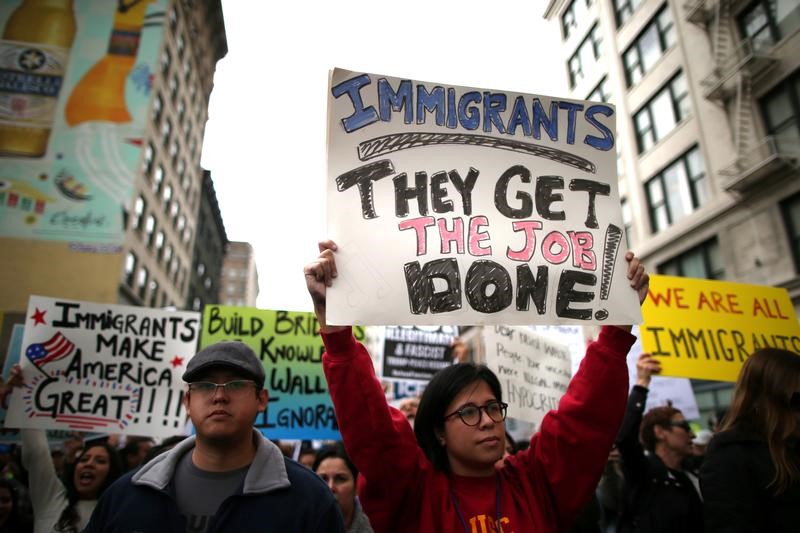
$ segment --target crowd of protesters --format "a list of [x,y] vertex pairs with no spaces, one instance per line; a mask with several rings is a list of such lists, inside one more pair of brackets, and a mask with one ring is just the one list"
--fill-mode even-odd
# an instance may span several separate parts
[[[334,242],[321,242],[319,257],[305,268],[305,277],[326,349],[323,365],[343,441],[293,447],[267,440],[251,426],[268,401],[262,362],[241,342],[223,342],[209,346],[192,358],[183,376],[188,388],[183,402],[195,429],[194,436],[158,440],[142,437],[67,438],[59,449],[51,449],[43,430],[22,429],[20,445],[2,445],[0,489],[0,532],[209,531],[377,532],[398,531],[490,533],[497,532],[796,532],[800,515],[800,355],[771,347],[757,350],[743,365],[727,414],[696,434],[682,412],[669,405],[645,410],[650,380],[661,371],[657,357],[639,355],[635,384],[628,390],[626,357],[635,340],[628,326],[606,326],[587,348],[585,358],[556,409],[546,415],[535,434],[517,443],[505,429],[506,408],[499,380],[489,368],[471,362],[460,345],[458,361],[435,375],[419,398],[406,399],[395,408],[388,403],[366,348],[354,339],[351,328],[325,324],[326,290],[337,277]],[[648,277],[637,257],[627,254],[629,284],[642,303],[647,296]],[[0,400],[23,379],[17,366],[0,389]]]

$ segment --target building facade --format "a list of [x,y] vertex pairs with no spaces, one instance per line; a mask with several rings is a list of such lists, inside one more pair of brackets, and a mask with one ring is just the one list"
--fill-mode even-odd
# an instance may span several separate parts
[[[616,106],[619,186],[628,244],[652,271],[662,274],[733,281],[787,288],[797,310],[800,306],[800,26],[800,4],[794,0],[551,0],[544,13],[545,19],[561,28],[564,70],[573,98],[608,101]],[[730,385],[693,382],[701,413],[706,414],[728,403]]]
[[255,307],[257,298],[259,292],[258,277],[253,248],[251,244],[244,242],[229,242],[226,251],[223,263],[221,289],[219,300],[222,305]]
[[[125,214],[126,226],[123,267],[119,284],[119,303],[156,307],[194,308],[195,298],[205,301],[214,291],[219,279],[211,279],[209,289],[205,288],[209,273],[219,272],[218,261],[223,249],[217,234],[225,235],[209,174],[200,167],[201,152],[215,65],[228,52],[220,1],[194,2],[187,0],[172,0],[169,6],[158,71],[155,75],[154,90],[140,173],[136,181],[136,191]],[[205,220],[211,226],[205,234],[216,234],[209,242],[199,237],[203,215],[213,213],[216,220]],[[197,271],[202,265],[203,272],[197,286]],[[203,205],[204,194],[212,195],[207,200],[211,205]],[[202,260],[216,256],[207,266]],[[194,256],[202,259],[195,265]]]
[[188,303],[190,308],[195,311],[200,311],[205,304],[214,304],[219,303],[220,284],[222,277],[222,264],[228,241],[210,173],[206,169],[203,173],[203,181],[197,227],[192,264],[192,270],[190,274]]

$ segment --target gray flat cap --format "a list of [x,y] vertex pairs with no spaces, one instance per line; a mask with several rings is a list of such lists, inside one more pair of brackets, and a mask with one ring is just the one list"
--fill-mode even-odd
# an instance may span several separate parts
[[221,341],[205,348],[191,358],[182,377],[185,382],[192,382],[204,370],[214,367],[227,367],[238,371],[255,381],[259,388],[263,388],[265,377],[264,366],[250,347],[240,341]]

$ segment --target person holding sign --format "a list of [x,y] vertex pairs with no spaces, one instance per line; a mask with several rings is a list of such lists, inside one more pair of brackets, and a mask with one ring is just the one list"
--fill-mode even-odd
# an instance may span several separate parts
[[[402,413],[387,404],[366,348],[354,339],[350,326],[329,326],[326,322],[326,290],[337,277],[334,242],[320,242],[320,257],[305,267],[304,273],[326,347],[323,364],[345,446],[364,480],[359,489],[360,499],[375,531],[566,531],[596,487],[624,413],[627,384],[626,354],[635,340],[628,326],[604,326],[598,339],[587,348],[587,355],[557,409],[545,416],[540,429],[531,439],[529,449],[508,457],[498,469],[494,464],[503,456],[506,406],[498,378],[486,367],[463,362],[446,368],[437,373],[423,392],[413,430]],[[639,261],[629,251],[627,276],[631,287],[638,292],[640,303],[647,295],[648,277]]]
[[[29,491],[34,517],[34,533],[70,532],[81,531],[86,525],[101,495],[122,473],[122,463],[115,449],[106,442],[96,442],[88,444],[78,453],[74,463],[69,464],[60,481],[53,464],[45,430],[21,428],[22,465],[28,471]],[[20,387],[24,384],[22,370],[19,364],[14,364],[9,378],[0,391],[1,402],[13,387]]]
[[200,351],[189,362],[182,378],[189,384],[183,402],[196,430],[196,436],[185,439],[168,452],[159,455],[135,472],[128,473],[109,489],[100,500],[85,533],[117,531],[177,532],[259,531],[292,532],[344,532],[341,515],[335,499],[323,482],[309,470],[284,457],[278,448],[252,427],[256,415],[267,407],[268,393],[264,390],[265,372],[262,362],[246,344],[239,342],[218,342]]
[[686,468],[686,460],[692,457],[692,441],[694,434],[680,410],[670,406],[661,406],[651,409],[642,417],[652,376],[661,372],[660,362],[648,353],[642,353],[637,361],[637,380],[629,396],[627,411],[617,441],[617,446],[621,454],[623,471],[626,483],[626,504],[619,529],[623,532],[702,532],[702,505],[697,477]]
[[800,386],[800,354],[777,348],[762,348],[749,357],[742,367],[722,429],[711,441],[700,474],[701,486],[705,502],[705,523],[708,531],[744,532],[759,531],[774,533],[795,532],[800,526]]

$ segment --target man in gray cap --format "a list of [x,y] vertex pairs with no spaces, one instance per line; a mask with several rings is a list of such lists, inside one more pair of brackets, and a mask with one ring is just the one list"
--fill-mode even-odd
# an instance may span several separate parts
[[268,393],[264,388],[265,374],[263,364],[248,346],[240,342],[225,341],[214,344],[202,350],[191,359],[183,376],[189,387],[183,402],[196,430],[196,436],[188,438],[170,451],[154,459],[135,472],[123,476],[103,494],[85,531],[210,532],[221,531],[344,532],[342,518],[334,497],[326,485],[311,471],[284,457],[278,448],[252,427],[255,417],[267,407]]

